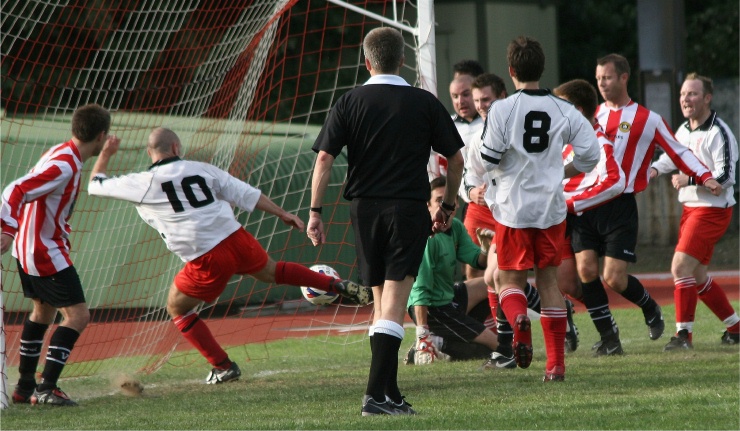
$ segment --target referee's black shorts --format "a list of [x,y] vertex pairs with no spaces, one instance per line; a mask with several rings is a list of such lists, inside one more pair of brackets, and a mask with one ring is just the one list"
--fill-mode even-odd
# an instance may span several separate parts
[[351,201],[350,214],[355,238],[361,283],[368,286],[382,285],[385,280],[400,281],[408,276],[417,277],[428,237],[431,233],[432,221],[425,201],[386,199],[356,198]]
[[632,263],[636,262],[636,249],[638,229],[638,213],[636,200],[634,194],[629,193],[621,195],[605,204],[585,212],[580,216],[569,215],[568,222],[572,229],[571,236],[573,251],[577,253],[586,250],[595,250],[599,256],[606,256]]

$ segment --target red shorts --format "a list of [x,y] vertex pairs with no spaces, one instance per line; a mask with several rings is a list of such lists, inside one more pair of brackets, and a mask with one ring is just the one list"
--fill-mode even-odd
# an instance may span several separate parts
[[188,296],[202,300],[208,303],[214,301],[223,291],[231,277],[236,274],[251,274],[264,268],[268,260],[268,255],[259,242],[250,234],[242,228],[240,228],[208,252],[192,261],[186,263],[184,267],[175,277],[174,282],[178,290]]
[[464,220],[464,224],[468,233],[476,245],[480,246],[476,233],[476,228],[488,228],[495,232],[495,223],[491,211],[485,206],[476,204],[472,202],[468,204]]
[[686,254],[698,260],[703,265],[709,265],[716,244],[726,231],[732,219],[733,208],[701,207],[690,207],[684,206],[680,223],[678,243],[675,250]]
[[497,222],[495,239],[497,248],[498,266],[500,270],[527,270],[534,267],[543,268],[550,266],[556,267],[561,264],[562,248],[566,223],[564,222],[546,229],[528,228],[511,228]]

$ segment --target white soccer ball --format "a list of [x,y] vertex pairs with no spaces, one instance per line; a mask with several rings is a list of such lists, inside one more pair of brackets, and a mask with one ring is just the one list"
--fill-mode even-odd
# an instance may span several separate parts
[[[306,300],[315,305],[324,305],[332,303],[337,300],[339,295],[334,292],[328,292],[312,287],[301,286],[301,290],[303,295]],[[336,278],[342,279],[341,278],[335,269],[327,265],[319,264],[310,267],[311,270]]]

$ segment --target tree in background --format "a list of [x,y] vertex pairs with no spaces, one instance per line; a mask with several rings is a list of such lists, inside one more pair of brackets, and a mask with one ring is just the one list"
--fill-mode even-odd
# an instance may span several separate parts
[[[588,2],[558,1],[558,18],[560,57],[560,81],[582,78],[594,82],[595,59],[612,52],[623,54],[635,69],[639,68],[638,55],[637,2],[633,0],[628,2],[616,2],[609,0],[593,0]],[[733,0],[685,0],[686,53],[687,71],[695,71],[714,78],[737,78],[739,61],[738,2]],[[629,94],[639,95],[638,80],[630,80]]]

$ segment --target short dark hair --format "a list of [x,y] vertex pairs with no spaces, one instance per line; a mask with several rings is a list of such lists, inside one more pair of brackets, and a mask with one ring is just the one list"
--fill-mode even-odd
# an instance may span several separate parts
[[381,73],[394,73],[400,68],[404,55],[405,42],[400,31],[390,27],[380,27],[372,30],[368,33],[363,41],[363,49],[365,57],[368,59],[373,69]]
[[471,86],[471,88],[476,89],[480,89],[485,87],[490,86],[497,97],[505,97],[507,94],[506,86],[502,78],[492,73],[485,73],[476,77]]
[[691,80],[698,80],[702,82],[703,90],[705,94],[713,94],[713,82],[711,78],[704,76],[698,74],[693,72],[687,75],[684,81]]
[[435,178],[430,182],[430,193],[429,200],[431,200],[431,191],[436,190],[434,189],[442,188],[446,187],[447,182],[446,181],[446,177],[444,176],[439,176]]
[[90,142],[96,139],[99,134],[103,132],[107,133],[110,129],[111,119],[110,113],[98,104],[89,104],[78,108],[73,114],[72,119],[72,124],[71,128],[72,136],[83,142]]
[[524,36],[520,36],[510,42],[507,49],[507,60],[509,65],[513,70],[515,78],[520,82],[532,82],[539,81],[544,71],[545,61],[545,55],[541,45],[538,41],[530,37]]
[[629,63],[625,57],[619,54],[612,53],[598,59],[597,60],[597,66],[603,66],[609,63],[613,63],[616,72],[618,76],[620,76],[626,73],[628,76],[631,74],[630,67]]
[[484,73],[485,71],[481,63],[476,60],[469,59],[465,59],[458,62],[453,65],[453,74],[468,75],[476,77]]
[[553,93],[557,96],[565,98],[577,107],[581,108],[585,117],[591,119],[594,117],[598,103],[598,97],[596,89],[588,81],[581,79],[575,79],[562,84],[554,89]]

